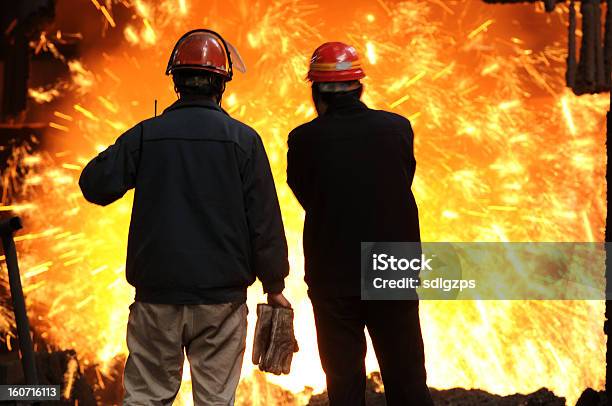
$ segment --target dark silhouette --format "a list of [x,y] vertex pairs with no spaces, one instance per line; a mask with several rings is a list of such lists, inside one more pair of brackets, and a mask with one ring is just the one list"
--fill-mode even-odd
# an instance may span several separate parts
[[287,246],[274,182],[262,140],[253,129],[229,116],[219,105],[227,82],[233,77],[231,52],[237,67],[241,66],[238,56],[219,34],[207,30],[195,30],[183,35],[173,50],[166,73],[171,75],[180,98],[159,116],[137,124],[87,165],[80,178],[80,185],[86,199],[96,204],[107,205],[122,197],[129,189],[136,188],[129,233],[126,272],[127,279],[136,289],[135,303],[131,304],[127,330],[128,357],[123,380],[125,390],[124,405],[160,404],[171,405],[179,390],[185,353],[190,363],[194,403],[200,405],[233,404],[246,343],[247,287],[259,278],[271,304],[290,306],[282,294],[288,269]]
[[360,297],[360,241],[420,241],[418,210],[411,188],[416,163],[413,153],[413,132],[409,121],[397,114],[369,109],[360,99],[362,87],[358,80],[364,76],[353,48],[341,43],[326,43],[313,54],[309,78],[313,81],[312,94],[319,116],[310,122],[295,128],[289,136],[287,181],[306,213],[304,232],[305,277],[313,306],[321,361],[327,377],[327,387],[330,405],[363,406],[366,381],[364,360],[366,349],[364,327],[368,328],[380,365],[388,406],[432,405],[426,382],[423,344],[419,322],[418,301],[362,301]]

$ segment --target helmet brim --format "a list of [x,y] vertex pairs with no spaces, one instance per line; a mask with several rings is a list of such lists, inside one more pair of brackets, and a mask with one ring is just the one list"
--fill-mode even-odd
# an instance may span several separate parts
[[228,72],[218,68],[211,66],[204,66],[193,64],[185,64],[183,65],[179,65],[169,68],[166,73],[168,75],[172,74],[177,71],[184,71],[188,70],[195,71],[202,71],[211,72],[223,76],[227,81],[232,80]]
[[312,82],[338,82],[359,80],[365,78],[365,72],[360,68],[355,69],[340,71],[316,71],[310,70],[307,76],[307,79]]

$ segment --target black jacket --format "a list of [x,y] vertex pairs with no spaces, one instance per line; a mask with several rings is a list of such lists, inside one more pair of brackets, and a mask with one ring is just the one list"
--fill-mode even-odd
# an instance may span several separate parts
[[288,269],[287,246],[273,178],[262,140],[252,128],[232,118],[213,102],[204,100],[189,101],[179,100],[157,117],[143,121],[119,137],[115,143],[92,160],[82,172],[79,183],[84,196],[88,201],[101,205],[107,205],[120,198],[132,187],[135,191],[128,242],[126,273],[128,282],[136,287],[136,300],[155,303],[189,304],[241,301],[246,300],[246,289],[258,276],[266,292],[282,292]]
[[411,188],[416,164],[413,152],[413,133],[410,123],[406,118],[390,112],[373,110],[354,97],[345,96],[336,100],[324,115],[298,127],[289,134],[287,181],[306,213],[304,232],[305,277],[311,296],[360,296],[360,241],[420,241],[418,210]]

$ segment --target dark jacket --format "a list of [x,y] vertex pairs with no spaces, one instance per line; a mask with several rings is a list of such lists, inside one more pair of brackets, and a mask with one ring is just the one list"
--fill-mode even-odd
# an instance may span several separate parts
[[354,97],[344,96],[336,100],[323,115],[294,129],[289,135],[287,181],[306,213],[304,232],[305,279],[311,296],[360,296],[360,241],[420,241],[418,210],[411,188],[416,164],[413,152],[413,133],[409,120],[391,112],[373,110]]
[[136,300],[145,302],[183,304],[232,302],[246,300],[246,289],[258,276],[266,292],[282,292],[288,269],[287,246],[273,178],[262,140],[252,128],[232,118],[213,102],[204,100],[189,101],[179,100],[157,117],[143,121],[119,137],[115,143],[92,160],[82,172],[79,183],[84,196],[88,201],[101,205],[108,205],[121,197],[132,187],[135,191],[128,242],[126,273],[128,282],[136,287]]

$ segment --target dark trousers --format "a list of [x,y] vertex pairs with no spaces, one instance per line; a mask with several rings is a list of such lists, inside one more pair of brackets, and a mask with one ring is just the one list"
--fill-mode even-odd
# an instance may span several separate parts
[[365,368],[366,342],[364,328],[367,327],[379,364],[388,406],[427,406],[433,404],[426,382],[426,374],[424,362],[424,351],[418,312],[418,301],[362,301],[359,297],[341,298],[317,298],[311,297],[312,301],[317,332],[318,347],[323,368],[326,374],[328,396],[330,406],[356,406],[365,405],[365,385],[366,381]]

